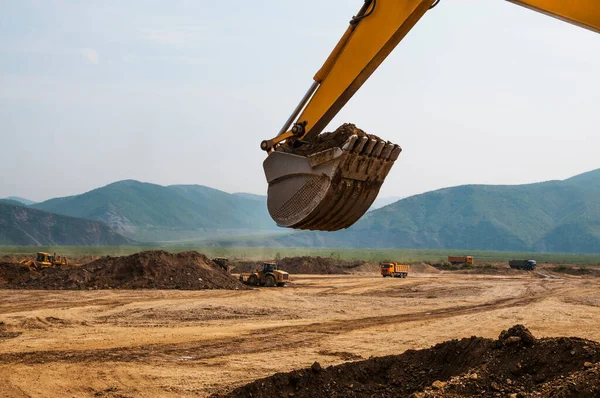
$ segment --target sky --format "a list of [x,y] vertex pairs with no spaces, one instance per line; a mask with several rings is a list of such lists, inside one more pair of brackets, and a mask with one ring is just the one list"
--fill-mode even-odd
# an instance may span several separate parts
[[[247,1],[169,0],[158,1],[108,0],[0,0],[0,146],[3,159],[0,174],[0,197],[15,195],[38,201],[81,193],[119,180],[132,179],[160,184],[200,184],[230,192],[267,193],[259,142],[274,137],[312,81],[314,75],[362,4],[362,0]],[[464,184],[517,184],[564,178],[600,167],[600,107],[600,35],[499,0],[442,0],[436,8],[428,12],[325,130],[347,122],[403,146],[403,151],[383,186],[380,196],[407,196],[439,188]]]

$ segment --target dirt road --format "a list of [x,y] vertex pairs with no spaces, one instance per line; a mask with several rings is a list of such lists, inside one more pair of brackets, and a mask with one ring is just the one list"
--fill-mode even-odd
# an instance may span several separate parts
[[248,291],[26,291],[0,290],[0,364],[0,397],[67,397],[71,396],[126,397],[204,396],[217,391],[222,391],[274,373],[309,366],[316,360],[324,366],[374,356],[401,353],[407,349],[424,348],[448,339],[472,336],[496,337],[500,331],[518,323],[526,324],[536,336],[575,336],[600,341],[600,279],[571,276],[544,278],[534,274],[502,276],[442,274],[413,274],[407,279],[385,279],[373,275],[295,276],[292,284],[283,288],[259,289]]

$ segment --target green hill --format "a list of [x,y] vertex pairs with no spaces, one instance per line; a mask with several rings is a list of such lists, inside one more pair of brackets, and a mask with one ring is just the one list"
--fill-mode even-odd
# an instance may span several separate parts
[[7,198],[5,199],[0,199],[0,204],[7,204],[15,206],[21,206],[21,207],[25,206],[22,202],[12,199]]
[[[485,250],[566,252],[595,253],[600,252],[600,169],[565,180],[512,186],[470,185],[442,189],[410,197],[366,214],[360,221],[347,230],[329,233],[323,232],[300,232],[270,238],[268,244],[272,246],[321,247],[404,248],[425,248]],[[257,240],[248,239],[227,244],[258,245]]]
[[11,196],[4,199],[8,200],[12,200],[20,203],[24,205],[28,205],[35,204],[36,202],[20,197],[15,196]]
[[32,245],[43,246],[66,245],[120,245],[133,243],[131,241],[118,234],[102,222],[68,217],[26,207],[21,204],[15,205],[12,201],[0,200],[0,245]]
[[53,199],[31,206],[39,209],[70,216],[103,221],[118,232],[128,237],[141,241],[190,241],[217,236],[244,235],[277,229],[266,211],[266,197],[246,194],[231,194],[199,185],[183,185],[163,186],[126,179],[83,194],[69,197]]

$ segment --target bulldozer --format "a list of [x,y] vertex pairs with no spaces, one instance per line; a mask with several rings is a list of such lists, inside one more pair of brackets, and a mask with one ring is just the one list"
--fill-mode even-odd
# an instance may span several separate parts
[[51,254],[44,252],[37,252],[35,260],[31,260],[23,259],[19,264],[29,267],[31,269],[39,270],[44,268],[48,268],[68,265],[68,261],[67,257],[58,255],[55,253]]
[[222,268],[227,271],[229,271],[229,259],[224,257],[216,257],[211,260]]
[[[339,41],[313,78],[309,88],[275,137],[261,142],[260,147],[268,155],[262,164],[268,185],[267,205],[270,215],[278,226],[297,229],[331,231],[347,228],[361,218],[375,200],[386,177],[402,150],[400,146],[366,133],[353,134],[326,147],[318,146],[318,138],[324,129],[421,18],[438,4],[441,0],[363,0],[361,9],[350,20],[349,25]],[[600,2],[596,0],[507,0],[510,2],[575,25],[600,33]],[[294,29],[302,29],[302,23],[294,25]],[[303,59],[301,54],[290,62]]]
[[282,287],[289,281],[289,273],[284,271],[280,270],[277,264],[273,262],[264,262],[261,268],[252,273],[246,274],[240,274],[239,279],[242,282],[251,286]]

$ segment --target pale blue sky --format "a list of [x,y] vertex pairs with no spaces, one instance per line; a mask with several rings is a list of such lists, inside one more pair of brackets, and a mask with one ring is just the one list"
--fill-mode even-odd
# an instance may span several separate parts
[[[119,180],[131,178],[161,184],[201,184],[231,192],[266,193],[259,142],[275,135],[363,0],[245,1],[104,1],[0,0],[0,140],[2,147],[0,197],[15,195],[37,200],[79,193]],[[346,121],[399,144],[405,149],[384,185],[381,196],[405,196],[447,186],[469,183],[511,184],[563,178],[599,167],[600,35],[567,24],[499,0],[443,0],[413,30],[331,124],[331,129]]]

